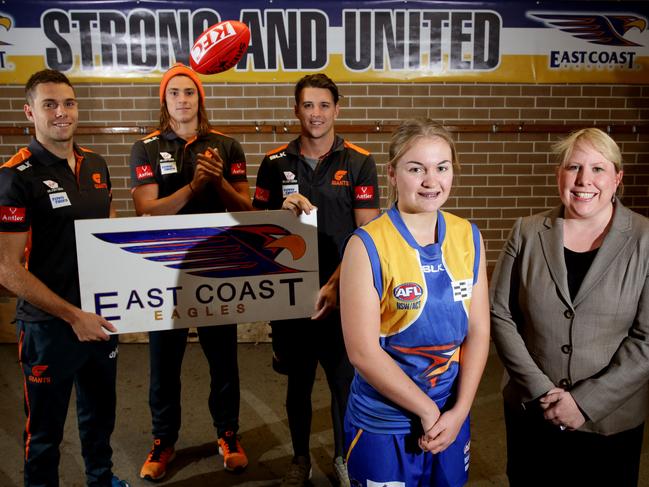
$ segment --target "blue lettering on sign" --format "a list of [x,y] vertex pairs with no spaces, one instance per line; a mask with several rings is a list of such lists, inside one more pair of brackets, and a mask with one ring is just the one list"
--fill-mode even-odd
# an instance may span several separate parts
[[630,69],[634,68],[634,59],[637,52],[629,51],[624,51],[620,52],[612,51],[550,51],[550,68],[556,69],[580,65],[589,66],[602,66],[606,65],[610,66],[623,67]]

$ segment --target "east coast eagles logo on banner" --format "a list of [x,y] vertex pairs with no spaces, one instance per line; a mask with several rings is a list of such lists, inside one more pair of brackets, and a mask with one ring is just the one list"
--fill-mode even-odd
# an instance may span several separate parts
[[75,221],[82,309],[102,315],[123,333],[311,316],[319,287],[316,212],[296,218],[290,211],[275,211],[87,220]]

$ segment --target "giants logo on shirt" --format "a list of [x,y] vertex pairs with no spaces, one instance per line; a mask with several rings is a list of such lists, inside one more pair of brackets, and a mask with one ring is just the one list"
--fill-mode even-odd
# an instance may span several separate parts
[[139,166],[136,166],[135,170],[137,179],[140,180],[148,178],[154,177],[154,175],[151,166],[147,164]]
[[255,192],[254,198],[262,202],[268,202],[270,198],[270,191],[257,186]]
[[26,218],[26,208],[16,207],[0,206],[0,222],[5,223],[23,223]]
[[101,173],[93,173],[92,175],[92,179],[94,183],[94,187],[97,189],[106,189],[108,185],[104,182],[102,182],[101,175]]
[[244,162],[236,162],[231,164],[230,168],[230,172],[232,176],[246,175],[246,163]]
[[374,186],[354,186],[355,200],[358,201],[368,201],[374,198]]
[[332,185],[337,186],[350,186],[350,182],[348,180],[344,179],[348,172],[349,171],[343,170],[339,170],[337,171],[336,171],[333,178],[331,182]]

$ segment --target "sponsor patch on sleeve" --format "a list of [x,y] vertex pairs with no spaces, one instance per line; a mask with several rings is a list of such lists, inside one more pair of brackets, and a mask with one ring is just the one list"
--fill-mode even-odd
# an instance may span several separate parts
[[230,165],[230,172],[232,176],[235,176],[246,175],[246,163],[244,162],[235,162]]
[[255,192],[254,198],[259,201],[266,202],[268,202],[270,198],[270,191],[257,186]]
[[366,201],[374,199],[374,186],[354,186],[355,198],[356,201]]
[[24,223],[26,218],[26,208],[20,207],[0,206],[0,222],[5,223]]
[[154,177],[154,175],[151,166],[147,164],[139,166],[136,166],[135,170],[137,179],[140,180],[148,178]]

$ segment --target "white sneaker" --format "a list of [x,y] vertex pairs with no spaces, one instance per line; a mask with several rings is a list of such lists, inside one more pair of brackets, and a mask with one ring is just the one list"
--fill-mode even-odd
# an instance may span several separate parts
[[350,480],[346,464],[342,456],[339,456],[334,459],[333,466],[335,475],[339,482],[340,487],[351,487]]

